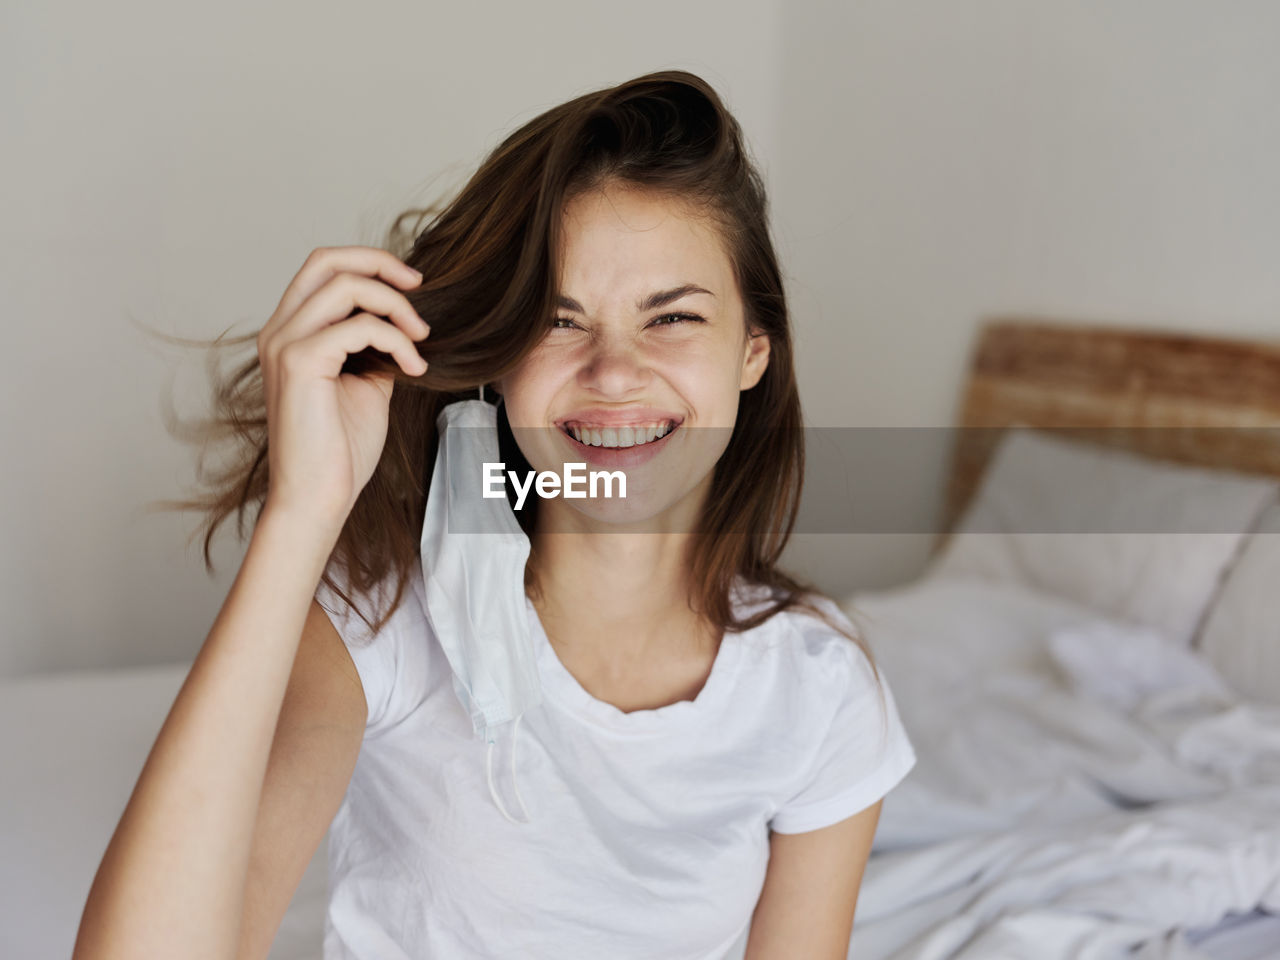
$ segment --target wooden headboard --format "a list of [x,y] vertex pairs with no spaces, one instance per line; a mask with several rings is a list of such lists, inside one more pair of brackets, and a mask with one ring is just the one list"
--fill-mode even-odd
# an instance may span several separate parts
[[[998,318],[982,325],[971,358],[958,421],[956,430],[941,533],[933,548],[939,548],[972,496],[1003,429],[1015,424],[1053,429],[1053,433],[1166,460],[1280,477],[1280,341],[1237,340],[1200,335],[1085,325],[1036,319]],[[1198,428],[1160,431],[1151,427]],[[1213,427],[1260,428],[1218,430]]]

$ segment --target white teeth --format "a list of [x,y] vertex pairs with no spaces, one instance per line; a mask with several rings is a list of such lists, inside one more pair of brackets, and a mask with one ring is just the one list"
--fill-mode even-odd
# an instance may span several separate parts
[[569,433],[578,441],[588,445],[612,448],[623,448],[648,442],[661,438],[675,428],[673,420],[644,425],[592,428],[574,424],[567,427]]

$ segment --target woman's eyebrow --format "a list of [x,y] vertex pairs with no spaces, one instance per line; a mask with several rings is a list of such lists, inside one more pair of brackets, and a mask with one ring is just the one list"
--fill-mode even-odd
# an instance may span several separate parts
[[[636,302],[636,309],[641,312],[662,307],[684,296],[695,293],[703,293],[715,297],[714,293],[690,282],[665,291],[655,292]],[[586,312],[576,300],[560,294],[557,299],[557,306],[580,313]]]

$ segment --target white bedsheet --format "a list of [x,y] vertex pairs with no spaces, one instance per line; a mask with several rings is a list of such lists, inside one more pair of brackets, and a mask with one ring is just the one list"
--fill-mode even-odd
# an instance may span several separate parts
[[[1239,700],[1200,658],[1143,629],[1105,621],[1086,609],[1014,586],[964,580],[925,580],[901,589],[854,595],[850,612],[867,630],[918,753],[918,768],[885,800],[875,852],[865,877],[849,957],[855,960],[967,960],[971,958],[1200,960],[1280,955],[1280,927],[1259,913],[1253,920],[1271,944],[1231,940],[1225,928],[1253,911],[1280,912],[1280,710]],[[1202,934],[1222,927],[1220,940]]]

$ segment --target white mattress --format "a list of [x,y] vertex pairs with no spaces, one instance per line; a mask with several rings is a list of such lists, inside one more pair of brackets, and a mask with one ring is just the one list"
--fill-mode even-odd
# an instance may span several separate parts
[[[190,667],[190,663],[147,668],[55,674],[0,681],[0,770],[4,770],[2,828],[0,832],[0,958],[50,958],[71,956],[82,911],[94,874],[158,732]],[[271,960],[315,960],[319,957],[325,900],[325,844],[321,845],[298,889],[270,953]]]

